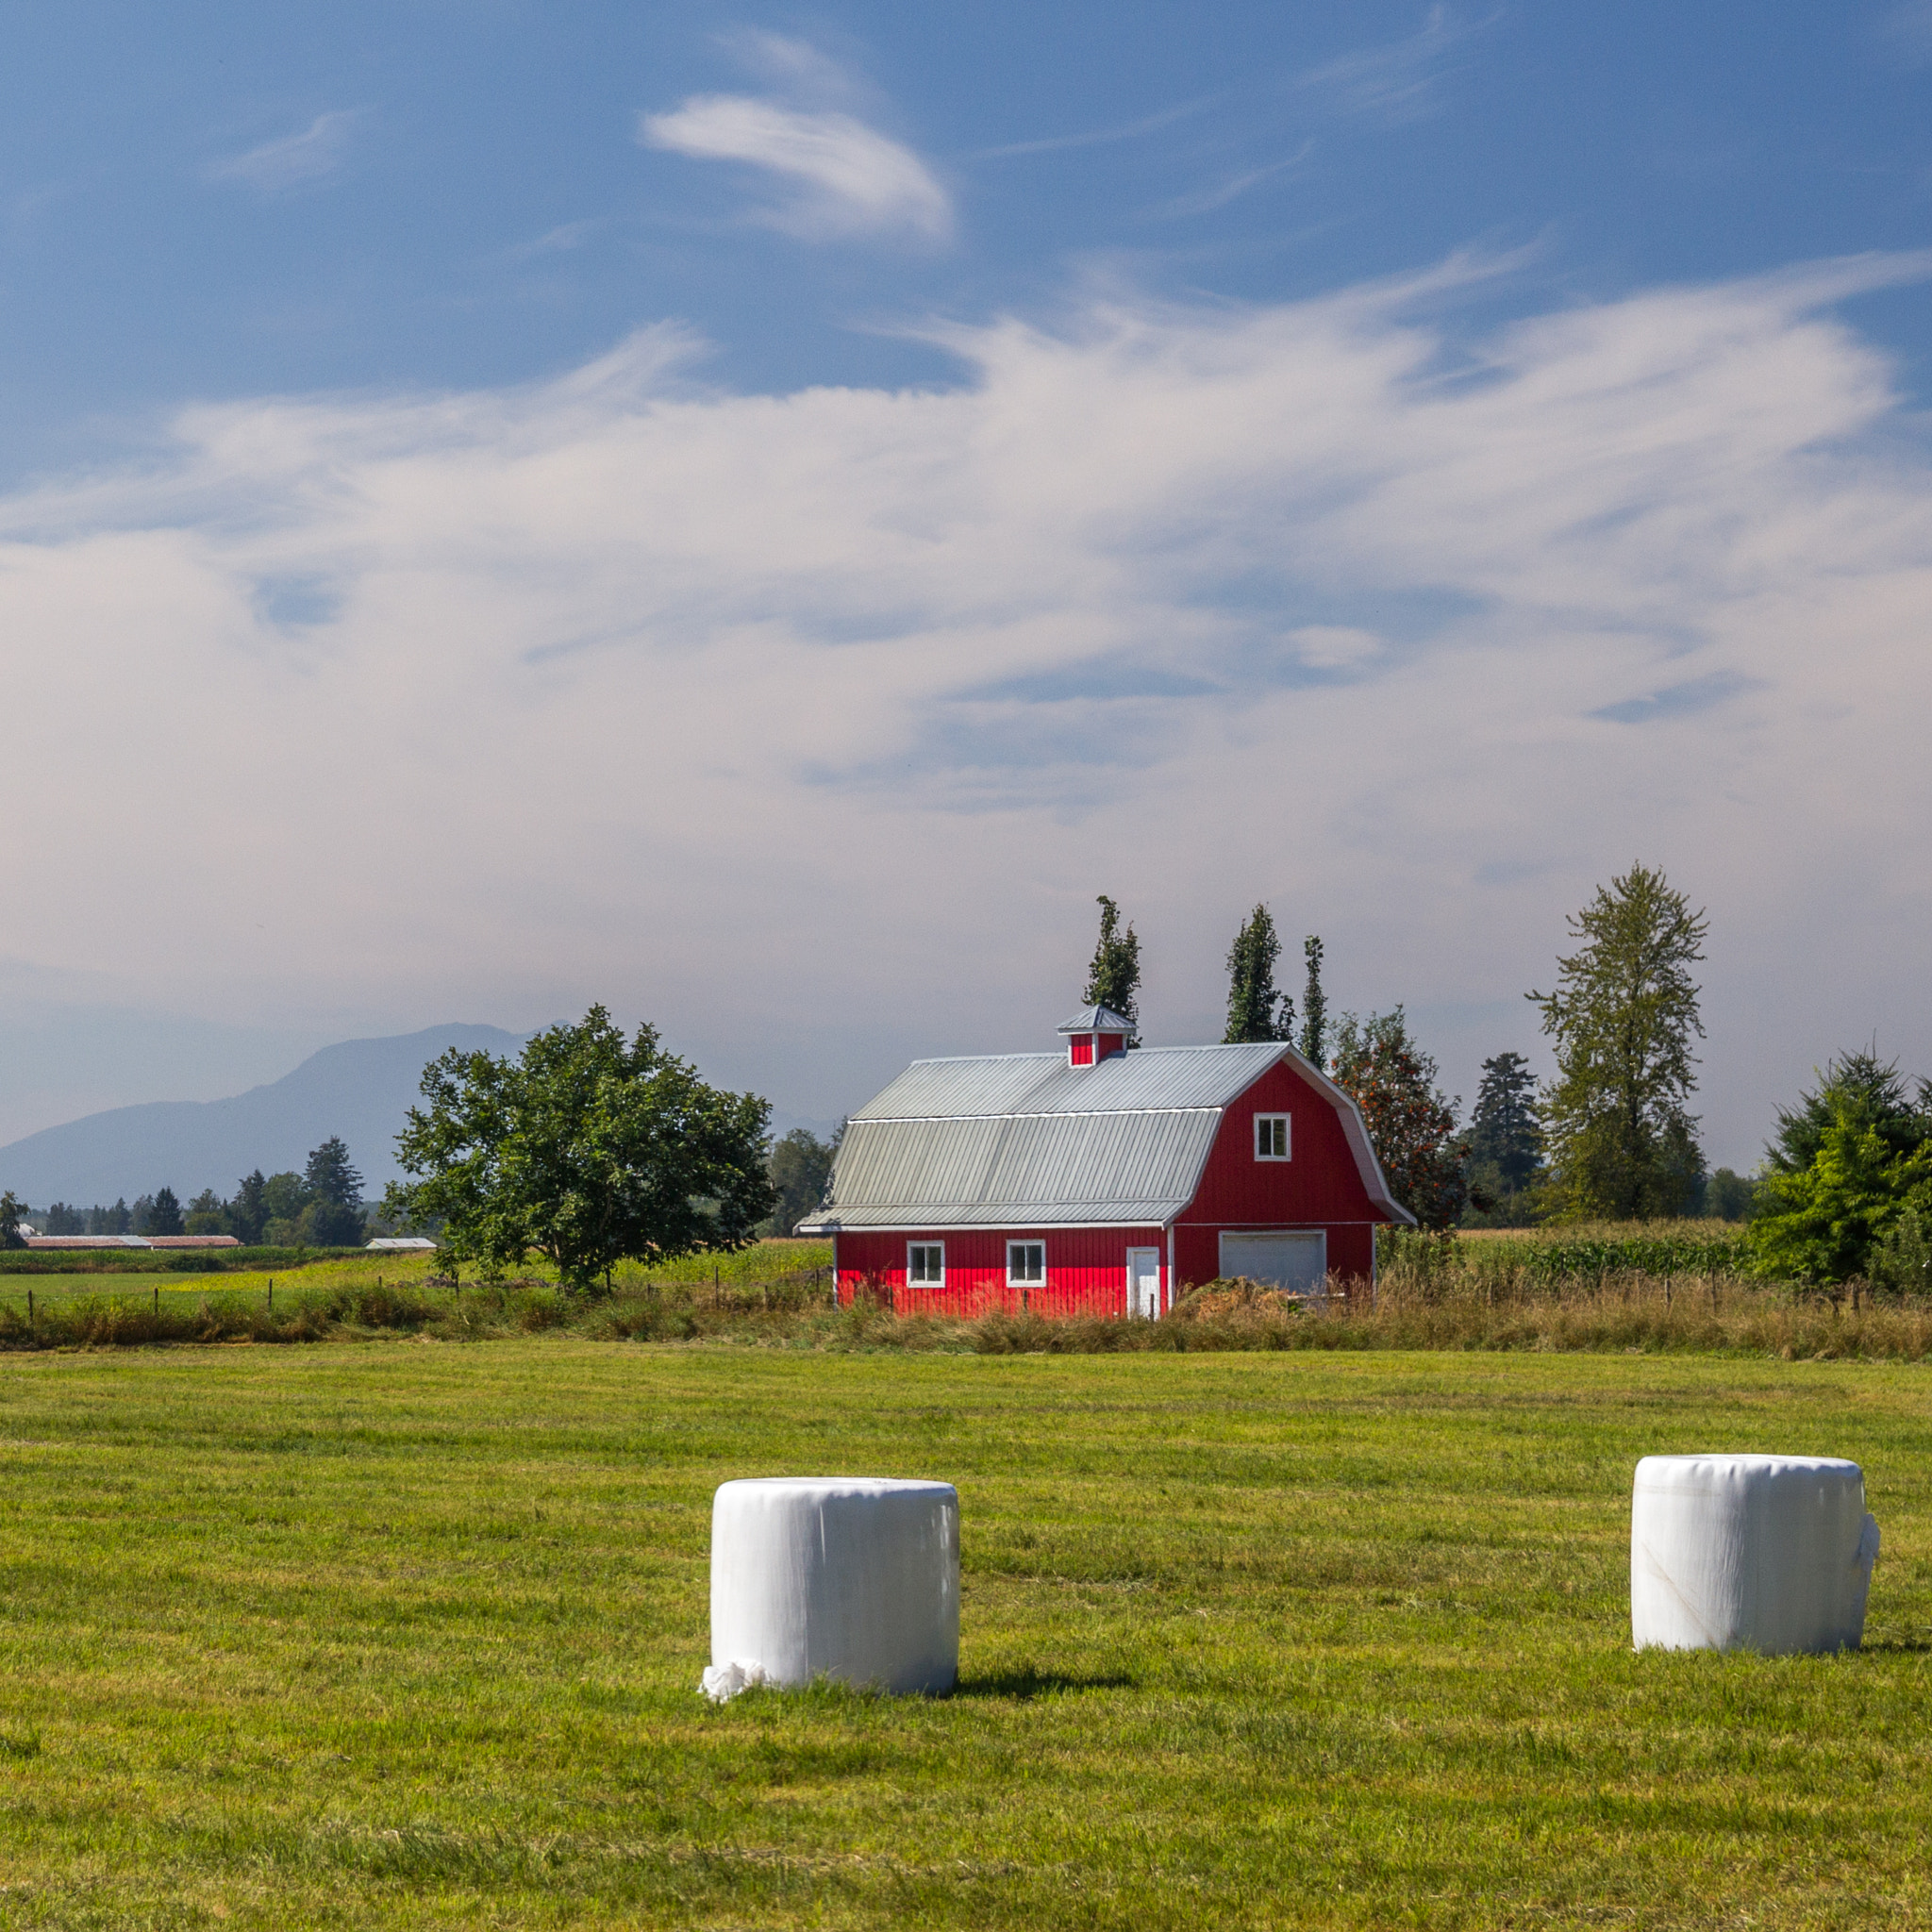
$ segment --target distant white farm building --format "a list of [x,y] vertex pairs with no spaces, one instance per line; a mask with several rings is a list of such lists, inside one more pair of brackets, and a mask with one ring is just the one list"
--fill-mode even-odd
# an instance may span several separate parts
[[432,1240],[420,1237],[388,1237],[373,1239],[367,1244],[367,1250],[374,1252],[433,1252],[438,1244]]

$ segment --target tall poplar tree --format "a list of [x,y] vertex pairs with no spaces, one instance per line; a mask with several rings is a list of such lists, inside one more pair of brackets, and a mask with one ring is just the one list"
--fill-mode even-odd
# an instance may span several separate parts
[[1305,938],[1304,952],[1306,972],[1302,1024],[1298,1046],[1303,1058],[1319,1069],[1324,1069],[1326,1047],[1326,999],[1322,981],[1324,944],[1318,935]]
[[1563,1219],[1648,1219],[1690,1211],[1703,1175],[1703,1158],[1687,1102],[1695,1086],[1693,1038],[1704,1034],[1691,966],[1701,960],[1707,924],[1660,872],[1636,864],[1568,921],[1579,949],[1559,959],[1556,991],[1525,995],[1541,1010],[1543,1030],[1555,1040],[1558,1070],[1541,1108],[1556,1202]]
[[1257,904],[1236,936],[1225,962],[1230,980],[1224,1044],[1291,1040],[1294,1009],[1291,999],[1276,991],[1273,974],[1282,947],[1267,907]]
[[[1099,936],[1083,995],[1083,1004],[1105,1006],[1132,1023],[1138,1023],[1137,1002],[1141,973],[1139,940],[1130,923],[1123,927],[1117,904],[1103,893],[1096,898],[1101,909]],[[1138,1031],[1129,1035],[1128,1046],[1139,1045]]]

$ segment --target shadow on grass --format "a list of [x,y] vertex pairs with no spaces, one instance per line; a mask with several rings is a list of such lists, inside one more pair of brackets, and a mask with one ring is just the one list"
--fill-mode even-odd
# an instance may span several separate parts
[[994,1698],[1024,1702],[1050,1695],[1098,1690],[1131,1688],[1136,1680],[1126,1674],[1071,1674],[1027,1669],[961,1679],[950,1694],[954,1698]]

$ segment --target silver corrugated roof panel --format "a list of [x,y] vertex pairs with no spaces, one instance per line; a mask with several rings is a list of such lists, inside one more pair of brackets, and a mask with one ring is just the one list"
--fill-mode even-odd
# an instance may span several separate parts
[[1134,1023],[1113,1009],[1098,1005],[1085,1006],[1057,1029],[1062,1034],[1100,1031],[1132,1032]]
[[1141,1049],[1110,1058],[1092,1067],[1071,1067],[1060,1053],[916,1061],[853,1117],[853,1121],[946,1119],[1026,1113],[1073,1114],[1227,1106],[1285,1052],[1279,1043]]
[[840,1149],[833,1189],[834,1205],[801,1225],[806,1229],[991,1225],[1149,1224],[1168,1220],[1190,1200],[1220,1122],[1218,1108],[1138,1113],[1015,1115],[942,1120],[852,1120]]

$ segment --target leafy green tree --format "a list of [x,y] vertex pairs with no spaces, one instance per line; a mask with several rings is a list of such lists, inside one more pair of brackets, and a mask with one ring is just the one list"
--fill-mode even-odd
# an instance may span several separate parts
[[1438,1065],[1409,1037],[1404,1009],[1399,1006],[1390,1013],[1362,1020],[1345,1013],[1338,1032],[1333,1072],[1335,1080],[1357,1102],[1391,1191],[1425,1230],[1441,1231],[1456,1225],[1467,1205],[1467,1143],[1456,1136],[1457,1102],[1445,1098],[1437,1086]]
[[1695,1202],[1704,1164],[1686,1103],[1695,1085],[1692,1038],[1704,1034],[1690,966],[1702,959],[1707,922],[1658,872],[1636,864],[1569,922],[1579,949],[1559,959],[1557,991],[1526,996],[1541,1009],[1544,1032],[1556,1039],[1557,1074],[1542,1096],[1541,1109],[1554,1207],[1562,1219],[1648,1219],[1685,1212]]
[[1293,1012],[1291,1001],[1274,989],[1274,973],[1282,947],[1267,907],[1257,904],[1236,936],[1225,963],[1230,977],[1224,1044],[1291,1040]]
[[445,1255],[497,1269],[517,1265],[532,1248],[550,1257],[567,1285],[586,1287],[624,1258],[665,1258],[700,1250],[732,1250],[744,1244],[775,1203],[765,1167],[766,1101],[708,1087],[690,1065],[663,1051],[655,1029],[643,1024],[629,1044],[600,1004],[578,1024],[559,1024],[533,1037],[515,1062],[454,1049],[425,1069],[421,1086],[427,1107],[411,1109],[397,1143],[399,1163],[415,1179],[390,1187],[383,1212],[417,1222],[441,1217]]
[[245,1245],[258,1245],[263,1241],[270,1215],[266,1196],[267,1181],[258,1167],[238,1182],[236,1192],[225,1208],[225,1230]]
[[[1084,1004],[1104,1006],[1133,1023],[1138,1023],[1138,993],[1141,976],[1140,941],[1130,923],[1123,928],[1117,904],[1104,893],[1096,898],[1101,909],[1099,935],[1082,998]],[[1139,1046],[1138,1032],[1128,1035],[1128,1047]]]
[[176,1237],[185,1233],[185,1224],[179,1201],[170,1187],[162,1187],[156,1193],[148,1207],[142,1232],[150,1237]]
[[311,1201],[304,1175],[291,1171],[285,1171],[267,1177],[262,1190],[262,1203],[265,1213],[264,1239],[271,1246],[293,1246],[300,1241],[300,1218]]
[[192,1235],[220,1235],[227,1232],[225,1205],[212,1189],[205,1189],[191,1201],[186,1208],[186,1232]]
[[0,1249],[19,1249],[25,1247],[25,1240],[21,1231],[21,1223],[27,1208],[9,1191],[0,1192]]
[[1493,1189],[1508,1194],[1522,1193],[1536,1178],[1541,1158],[1541,1130],[1537,1109],[1534,1078],[1525,1057],[1512,1051],[1495,1055],[1482,1063],[1483,1074],[1468,1134],[1473,1173],[1493,1177]]
[[1909,1197],[1868,1256],[1868,1274],[1874,1288],[1880,1292],[1923,1297],[1932,1293],[1932,1208]]
[[1304,1058],[1319,1069],[1325,1067],[1327,1019],[1327,1003],[1322,981],[1324,944],[1318,935],[1305,938],[1304,952],[1306,970],[1302,1026],[1297,1047]]
[[1922,1148],[1901,1157],[1875,1125],[1844,1108],[1823,1132],[1813,1162],[1800,1173],[1774,1172],[1759,1186],[1759,1212],[1748,1230],[1755,1262],[1760,1272],[1779,1278],[1817,1284],[1837,1284],[1864,1274],[1874,1249],[1909,1206],[1922,1216],[1932,1210],[1932,1149]]
[[766,1168],[777,1200],[769,1224],[776,1235],[791,1236],[798,1222],[818,1208],[830,1180],[837,1141],[822,1141],[808,1129],[795,1128],[773,1144]]
[[1728,1167],[1720,1167],[1710,1176],[1707,1184],[1704,1198],[1704,1213],[1710,1218],[1737,1222],[1749,1220],[1755,1210],[1757,1184],[1748,1176],[1741,1176]]
[[365,1214],[361,1207],[317,1197],[304,1208],[295,1224],[295,1239],[298,1245],[338,1248],[361,1246],[366,1239]]
[[1915,1106],[1894,1061],[1880,1063],[1874,1049],[1835,1056],[1794,1108],[1777,1108],[1775,1133],[1766,1148],[1766,1165],[1773,1174],[1802,1174],[1813,1166],[1828,1130],[1842,1120],[1874,1130],[1895,1157],[1908,1157],[1932,1130],[1922,1094]]

